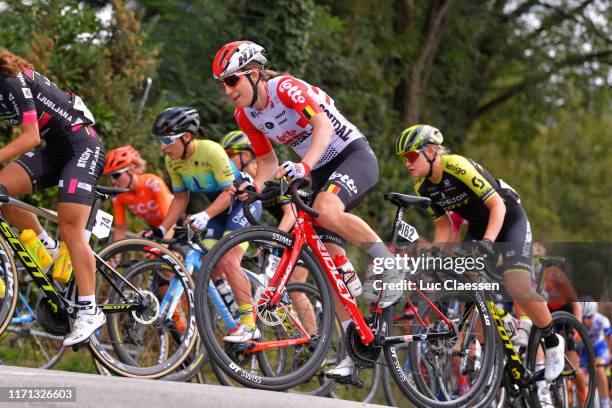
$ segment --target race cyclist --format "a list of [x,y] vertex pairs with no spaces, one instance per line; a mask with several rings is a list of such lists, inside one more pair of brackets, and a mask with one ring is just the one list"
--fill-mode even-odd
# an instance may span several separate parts
[[[240,130],[236,130],[228,133],[221,139],[220,143],[230,158],[241,172],[245,172],[251,179],[255,177],[257,170],[257,162],[253,148],[246,134]],[[274,197],[269,200],[262,203],[264,207],[277,221],[277,228],[283,231],[288,232],[292,229],[296,221],[295,208],[287,195],[279,196]],[[307,296],[301,292],[294,292],[290,294],[292,302],[308,334],[312,335],[317,333],[316,319],[313,306]],[[296,266],[289,282],[306,282],[308,275],[308,270],[300,265],[302,261],[298,261],[298,266]],[[280,262],[279,254],[271,254],[267,256],[270,263],[270,257],[274,256]]]
[[[374,258],[392,258],[391,254],[378,236],[363,220],[349,212],[356,207],[377,182],[379,173],[377,160],[363,134],[339,112],[330,96],[320,89],[289,75],[280,75],[264,68],[267,61],[264,48],[250,41],[236,41],[224,45],[217,53],[213,62],[213,72],[236,107],[234,115],[238,125],[251,141],[258,163],[254,184],[256,189],[265,195],[265,182],[287,175],[291,181],[309,176],[312,178],[312,189],[316,196],[312,207],[321,214],[316,220],[320,227],[320,234],[328,237],[324,240],[326,248],[333,260],[336,254],[344,254],[344,239],[359,246]],[[269,140],[290,146],[300,158],[301,162],[285,161],[279,166],[277,157]],[[329,373],[329,377],[348,377],[354,366],[352,359],[348,357]],[[402,297],[402,291],[383,291],[379,300],[379,307],[388,307]],[[403,271],[389,270],[383,273],[384,282],[399,283],[403,280]],[[351,320],[336,296],[336,309],[345,331]],[[245,199],[247,194],[243,194],[238,198]]]
[[[189,217],[187,221],[197,230],[207,230],[203,244],[209,249],[225,234],[249,226],[241,205],[230,206],[232,198],[227,191],[236,179],[242,180],[243,176],[236,167],[219,144],[210,140],[196,139],[197,135],[207,137],[200,125],[199,114],[195,109],[188,107],[173,107],[165,110],[156,117],[152,131],[159,141],[161,150],[165,155],[165,165],[171,179],[174,196],[166,216],[159,226],[153,229],[150,233],[161,237],[176,223],[186,210],[192,193],[202,193],[211,201],[206,209]],[[223,339],[228,342],[237,342],[260,339],[261,335],[255,324],[253,313],[253,302],[249,281],[240,267],[240,261],[247,248],[241,246],[236,248],[220,261],[219,269],[215,271],[217,278],[227,278],[237,303],[240,316],[240,325],[237,330]],[[261,212],[260,208],[254,208],[254,215],[258,218]]]
[[[95,188],[104,168],[104,146],[93,128],[94,120],[90,111],[77,95],[64,91],[44,76],[33,70],[30,63],[7,50],[0,50],[0,118],[9,124],[20,128],[20,135],[0,149],[0,162],[18,158],[0,171],[0,183],[11,196],[18,196],[54,186],[59,186],[57,211],[60,234],[70,253],[78,290],[77,317],[63,343],[68,346],[87,340],[93,332],[105,323],[105,316],[95,303],[95,261],[85,231],[95,194]],[[17,229],[33,228],[44,243],[48,240],[35,215],[18,209],[3,206],[3,213]],[[45,144],[39,147],[43,139]]]
[[452,225],[447,211],[452,210],[468,222],[468,230],[463,242],[477,240],[492,253],[495,242],[502,243],[502,253],[505,289],[512,298],[532,320],[533,324],[541,330],[545,345],[546,362],[545,379],[550,383],[560,374],[564,366],[565,343],[563,338],[555,333],[550,313],[546,305],[531,286],[532,261],[531,232],[527,216],[515,191],[504,183],[493,178],[488,171],[470,159],[457,155],[448,154],[442,145],[443,137],[439,130],[429,125],[414,125],[404,130],[396,141],[396,154],[406,159],[405,167],[415,179],[414,190],[419,195],[432,199],[430,210],[433,216],[435,227],[433,243],[439,245],[449,242]]
[[126,209],[130,210],[135,216],[144,220],[149,228],[158,228],[167,215],[173,196],[163,179],[154,174],[144,173],[145,163],[139,152],[130,145],[126,145],[109,151],[106,157],[106,162],[103,175],[109,176],[114,187],[125,188],[129,190],[114,197],[112,201],[114,212],[114,231],[113,240],[125,239],[127,230],[126,215]]

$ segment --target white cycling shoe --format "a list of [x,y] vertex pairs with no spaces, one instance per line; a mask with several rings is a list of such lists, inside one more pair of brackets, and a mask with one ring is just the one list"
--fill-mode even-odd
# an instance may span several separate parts
[[382,275],[380,275],[383,283],[383,290],[378,305],[381,308],[386,308],[396,303],[401,300],[404,294],[404,290],[402,284],[405,278],[405,271],[397,269],[390,269],[384,271]]
[[261,333],[257,327],[251,328],[246,325],[240,325],[236,331],[222,338],[225,342],[234,343],[243,343],[252,340],[257,340],[261,339]]
[[545,373],[544,375],[546,382],[550,383],[556,379],[560,375],[563,370],[565,363],[564,357],[565,351],[565,341],[563,337],[557,334],[556,335],[560,343],[555,347],[545,349],[545,355],[546,359],[545,364]]
[[353,371],[354,367],[354,363],[350,356],[346,356],[334,369],[329,370],[325,373],[325,377],[335,379],[343,377],[350,377]]
[[100,308],[96,306],[96,313],[91,315],[87,314],[78,314],[74,322],[72,331],[66,337],[63,342],[63,346],[71,346],[85,341],[99,328],[107,322],[104,314]]

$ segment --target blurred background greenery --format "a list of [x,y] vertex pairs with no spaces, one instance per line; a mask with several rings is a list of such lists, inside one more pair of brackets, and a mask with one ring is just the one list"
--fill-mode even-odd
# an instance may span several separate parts
[[[36,69],[63,87],[81,95],[96,117],[98,132],[103,136],[107,150],[129,143],[141,150],[149,164],[148,170],[163,174],[161,155],[149,132],[154,118],[161,109],[174,105],[193,105],[199,109],[203,125],[214,141],[236,126],[231,105],[212,76],[211,63],[217,49],[230,40],[250,39],[266,47],[271,69],[288,72],[324,89],[334,98],[341,111],[365,133],[377,155],[382,171],[378,186],[357,210],[385,238],[390,229],[395,209],[382,203],[383,191],[412,192],[410,177],[393,153],[394,141],[401,130],[418,121],[440,127],[451,150],[473,158],[520,192],[537,240],[546,241],[605,241],[612,226],[610,206],[610,146],[612,142],[612,11],[608,0],[393,0],[378,2],[367,0],[312,0],[226,1],[136,0],[132,1],[8,0],[0,2],[0,45],[29,59]],[[409,220],[430,239],[431,224],[423,214],[412,213]],[[57,192],[53,189],[33,195],[30,200],[53,207]],[[0,146],[15,136],[12,128],[0,124]],[[152,78],[150,93],[139,116],[147,78]],[[291,157],[292,153],[283,149],[282,157]]]

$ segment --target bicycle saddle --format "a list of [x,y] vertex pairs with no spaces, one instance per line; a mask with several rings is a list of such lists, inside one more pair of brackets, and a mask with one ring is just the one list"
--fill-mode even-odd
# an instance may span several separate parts
[[429,208],[431,201],[428,197],[421,197],[408,195],[392,192],[388,192],[384,194],[384,199],[390,202],[396,206],[405,208],[409,207],[414,206],[424,209]]
[[123,188],[106,187],[106,186],[97,185],[96,188],[96,194],[100,197],[104,199],[112,198],[113,197],[121,193],[129,191],[129,189]]

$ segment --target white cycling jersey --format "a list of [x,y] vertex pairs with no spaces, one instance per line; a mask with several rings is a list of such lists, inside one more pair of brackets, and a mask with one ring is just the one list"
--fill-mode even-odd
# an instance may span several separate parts
[[606,339],[604,337],[612,333],[612,328],[611,328],[609,319],[600,313],[596,313],[593,317],[592,325],[586,329],[593,344],[596,344]]
[[365,137],[357,127],[350,122],[338,111],[332,98],[320,89],[294,77],[283,75],[269,80],[266,87],[267,105],[262,111],[254,108],[236,108],[235,117],[239,126],[248,136],[254,148],[257,157],[263,155],[273,150],[269,140],[288,145],[301,157],[305,156],[312,140],[312,127],[309,120],[317,113],[324,112],[330,120],[335,130],[332,135],[330,144],[313,169],[319,167],[332,160],[353,141]]

